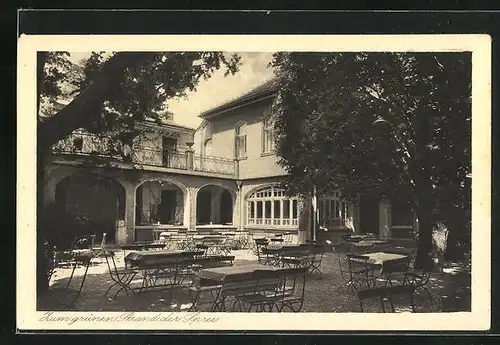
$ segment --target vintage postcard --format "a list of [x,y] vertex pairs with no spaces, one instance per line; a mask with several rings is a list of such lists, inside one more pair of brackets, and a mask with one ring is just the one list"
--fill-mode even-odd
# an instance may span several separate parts
[[490,325],[491,38],[486,35],[176,35],[161,36],[106,35],[21,35],[18,44],[17,263],[17,326],[19,330],[134,330],[345,331],[488,330]]

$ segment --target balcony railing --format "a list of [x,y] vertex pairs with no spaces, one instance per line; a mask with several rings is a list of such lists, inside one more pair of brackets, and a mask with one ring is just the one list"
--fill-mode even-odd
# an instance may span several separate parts
[[174,169],[188,170],[187,161],[187,153],[169,152],[158,149],[155,149],[143,147],[135,147],[131,154],[131,161],[136,164],[146,165],[153,166],[162,167],[166,167]]
[[73,154],[80,155],[104,157],[118,159],[123,159],[123,147],[122,143],[114,141],[110,137],[85,134],[78,135],[73,135],[61,140],[53,146],[53,152],[60,154]]
[[183,170],[190,170],[234,176],[236,170],[234,161],[230,159],[207,156],[200,156],[188,151],[184,152],[172,152],[164,151],[160,148],[152,148],[134,145],[135,146],[127,151],[122,143],[115,141],[108,137],[85,134],[80,134],[65,138],[53,146],[53,153],[58,154],[105,158],[126,162],[148,166],[161,167]]
[[194,155],[194,170],[204,172],[218,173],[230,175],[235,175],[235,161],[231,159],[209,156]]

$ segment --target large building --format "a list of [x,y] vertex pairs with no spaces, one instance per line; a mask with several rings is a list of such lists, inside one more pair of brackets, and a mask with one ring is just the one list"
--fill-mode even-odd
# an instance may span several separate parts
[[[193,231],[205,228],[216,228],[220,230],[246,230],[250,232],[294,232],[302,242],[312,236],[311,201],[306,197],[287,195],[280,185],[287,173],[280,167],[275,153],[272,127],[264,121],[275,96],[273,82],[269,81],[237,98],[201,114],[202,122],[196,130],[177,125],[172,118],[161,124],[146,122],[138,124],[142,134],[135,141],[132,147],[124,147],[108,140],[78,131],[55,146],[45,169],[44,205],[53,205],[78,217],[84,217],[93,223],[97,232],[107,232],[110,241],[120,244],[153,239],[159,232],[171,229]],[[388,199],[362,197],[354,204],[343,203],[340,190],[318,198],[316,223],[331,232],[347,228],[357,232],[374,232],[387,237],[399,230],[406,231],[415,227],[413,214],[396,202],[393,207]]]

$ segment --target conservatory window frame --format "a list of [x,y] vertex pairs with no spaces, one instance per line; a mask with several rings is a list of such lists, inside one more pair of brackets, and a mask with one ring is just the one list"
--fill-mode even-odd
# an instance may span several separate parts
[[[283,188],[276,186],[269,186],[254,191],[247,199],[247,210],[246,225],[249,226],[259,225],[257,226],[280,227],[298,227],[298,211],[299,205],[297,196],[288,196]],[[267,208],[270,204],[269,217],[267,217]],[[259,204],[261,209],[260,217],[258,217]],[[286,203],[288,203],[288,212],[285,212],[286,208]],[[276,214],[279,209],[279,217],[276,217]],[[275,203],[279,201],[279,205]],[[286,213],[288,217],[284,217]]]

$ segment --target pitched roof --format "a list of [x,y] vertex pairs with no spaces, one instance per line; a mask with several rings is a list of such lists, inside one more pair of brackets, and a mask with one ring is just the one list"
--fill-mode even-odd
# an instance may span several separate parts
[[274,78],[267,81],[253,89],[234,99],[224,103],[218,106],[208,110],[200,114],[199,117],[204,118],[211,117],[219,114],[239,106],[268,97],[273,95],[275,91],[275,82]]

